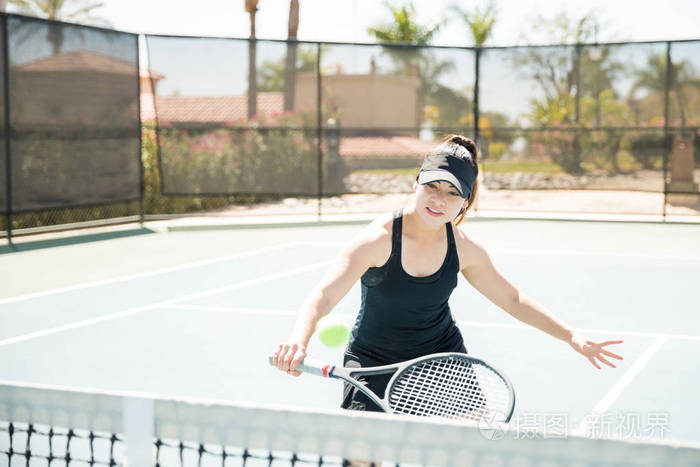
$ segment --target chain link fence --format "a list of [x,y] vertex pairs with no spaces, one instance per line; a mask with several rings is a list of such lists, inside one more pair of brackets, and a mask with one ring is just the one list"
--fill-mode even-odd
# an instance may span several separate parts
[[11,15],[2,15],[2,159],[0,166],[0,229],[6,235],[107,222],[133,221],[192,212],[209,215],[323,213],[386,210],[409,198],[422,156],[446,135],[458,132],[478,142],[482,172],[478,210],[677,215],[700,215],[700,41],[686,41],[479,48],[301,42],[145,35],[142,50],[135,34]]

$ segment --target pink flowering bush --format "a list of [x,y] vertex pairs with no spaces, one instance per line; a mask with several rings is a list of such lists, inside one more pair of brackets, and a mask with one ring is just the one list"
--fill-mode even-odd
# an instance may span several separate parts
[[287,112],[268,116],[249,122],[245,127],[229,121],[225,127],[203,129],[170,127],[159,129],[163,192],[169,194],[205,194],[214,195],[242,193],[316,194],[317,160],[315,131],[305,129],[305,115]]

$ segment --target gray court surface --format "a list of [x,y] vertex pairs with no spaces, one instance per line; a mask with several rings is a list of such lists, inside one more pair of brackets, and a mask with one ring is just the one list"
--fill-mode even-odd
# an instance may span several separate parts
[[[19,242],[15,249],[0,247],[0,381],[114,391],[127,391],[302,407],[338,407],[343,385],[306,375],[295,378],[270,369],[266,360],[276,345],[287,337],[296,310],[345,242],[358,233],[362,224],[194,231],[154,231],[146,227],[103,234],[85,234]],[[700,441],[696,421],[700,408],[696,397],[700,384],[700,305],[700,225],[497,220],[469,220],[463,228],[487,249],[497,267],[520,289],[593,340],[624,339],[614,350],[626,357],[617,367],[598,370],[564,343],[523,324],[486,300],[462,278],[450,303],[471,354],[490,362],[509,376],[518,395],[513,424],[539,431],[565,426],[565,433],[576,431],[579,421],[597,419],[589,428],[596,435]],[[352,322],[360,304],[357,284],[333,311]],[[337,363],[341,362],[342,348],[326,348],[314,336],[308,354]]]

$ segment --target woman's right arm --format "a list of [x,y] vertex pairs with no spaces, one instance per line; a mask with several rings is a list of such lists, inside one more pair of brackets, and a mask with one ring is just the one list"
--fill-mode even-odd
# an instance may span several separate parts
[[274,352],[272,362],[278,369],[296,376],[301,374],[296,368],[306,356],[306,348],[318,321],[329,312],[347,293],[368,268],[382,264],[387,260],[391,249],[391,234],[384,225],[377,220],[365,228],[335,259],[323,278],[309,294],[298,312],[290,335],[286,342],[279,344]]

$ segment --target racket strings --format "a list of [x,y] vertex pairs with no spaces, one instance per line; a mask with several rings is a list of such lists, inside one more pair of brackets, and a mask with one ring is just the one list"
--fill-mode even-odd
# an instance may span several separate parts
[[511,395],[509,389],[499,375],[486,366],[464,359],[452,357],[424,361],[407,368],[398,376],[390,389],[389,404],[393,412],[417,415],[477,420],[505,420],[511,403]]

